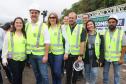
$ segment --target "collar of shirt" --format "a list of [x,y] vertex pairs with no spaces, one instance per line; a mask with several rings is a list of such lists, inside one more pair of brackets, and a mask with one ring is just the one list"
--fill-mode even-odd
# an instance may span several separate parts
[[68,25],[70,26],[71,33],[71,35],[73,31],[77,24],[76,23],[72,25]]
[[87,35],[94,36],[98,33],[96,31],[95,30],[94,34],[87,33],[89,34]]
[[75,28],[75,27],[77,24],[76,23],[72,25],[68,25],[71,27],[69,28]]

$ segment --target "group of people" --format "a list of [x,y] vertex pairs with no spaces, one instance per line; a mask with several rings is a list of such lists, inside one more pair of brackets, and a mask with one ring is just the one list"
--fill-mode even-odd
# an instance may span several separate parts
[[[98,75],[98,69],[99,67],[103,67],[103,83],[105,84],[109,84],[109,71],[111,62],[113,64],[114,76],[114,84],[120,84],[120,65],[124,63],[124,56],[126,49],[126,40],[125,42],[126,37],[122,30],[117,28],[118,19],[117,16],[113,15],[108,18],[108,27],[106,31],[101,35],[96,29],[95,23],[92,19],[91,21],[89,15],[85,14],[83,16],[84,24],[78,24],[76,23],[77,15],[75,12],[71,12],[66,16],[64,17],[63,22],[65,24],[61,24],[56,13],[51,13],[49,14],[47,23],[43,23],[43,22],[39,20],[40,11],[39,7],[35,5],[36,6],[31,6],[29,10],[31,21],[31,22],[24,23],[23,19],[20,17],[15,18],[12,24],[12,29],[11,29],[7,32],[6,33],[2,39],[4,39],[3,44],[2,46],[1,44],[1,49],[2,57],[1,55],[2,65],[5,67],[10,71],[11,78],[10,81],[11,84],[22,84],[22,75],[25,65],[27,58],[30,62],[32,66],[33,71],[35,75],[36,80],[36,84],[49,84],[48,69],[48,63],[49,65],[51,70],[52,82],[54,84],[62,84],[62,80],[63,66],[65,64],[66,75],[66,79],[65,84],[76,84],[77,82],[78,77],[80,73],[84,71],[85,75],[84,77],[86,81],[86,84],[96,84]],[[84,70],[82,71],[78,71],[72,68],[75,61],[78,62],[84,62]]]

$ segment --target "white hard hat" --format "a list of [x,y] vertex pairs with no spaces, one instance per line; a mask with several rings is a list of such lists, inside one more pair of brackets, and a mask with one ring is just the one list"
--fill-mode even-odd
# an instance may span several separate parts
[[40,8],[38,4],[31,4],[29,8],[29,12],[31,10],[35,10],[40,11]]
[[79,71],[83,70],[84,69],[84,65],[83,61],[75,61],[73,65],[74,70]]
[[118,19],[117,15],[110,15],[110,18],[109,16],[108,20],[112,19],[116,19],[114,20],[118,21]]

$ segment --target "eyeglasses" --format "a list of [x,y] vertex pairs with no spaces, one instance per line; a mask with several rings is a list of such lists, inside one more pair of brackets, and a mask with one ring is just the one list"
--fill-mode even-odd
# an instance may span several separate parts
[[56,19],[56,17],[49,17],[49,19]]

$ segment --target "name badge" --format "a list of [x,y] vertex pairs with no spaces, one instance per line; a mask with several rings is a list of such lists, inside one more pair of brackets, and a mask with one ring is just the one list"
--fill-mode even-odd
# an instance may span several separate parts
[[88,48],[91,49],[91,44],[88,44]]
[[36,37],[37,37],[36,33],[34,33],[33,36]]

